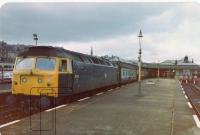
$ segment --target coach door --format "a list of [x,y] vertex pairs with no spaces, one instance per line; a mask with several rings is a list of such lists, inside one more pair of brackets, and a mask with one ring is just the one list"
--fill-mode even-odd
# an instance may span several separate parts
[[72,76],[71,61],[67,59],[60,59],[59,65],[59,69],[58,84],[58,92],[60,96],[65,95],[67,95],[71,93],[72,91]]

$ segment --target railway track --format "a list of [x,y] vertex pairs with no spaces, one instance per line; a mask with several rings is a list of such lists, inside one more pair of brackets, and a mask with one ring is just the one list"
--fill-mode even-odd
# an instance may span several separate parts
[[[0,125],[11,122],[12,121],[18,120],[23,118],[28,117],[34,114],[50,109],[54,108],[63,104],[68,104],[79,100],[80,99],[90,96],[93,96],[100,92],[104,92],[109,90],[110,89],[116,88],[118,86],[113,86],[107,88],[95,90],[79,94],[74,95],[67,97],[69,99],[62,103],[55,103],[55,105],[44,109],[38,108],[33,108],[30,106],[24,106],[18,105],[20,106],[12,105],[6,105],[5,101],[2,102],[0,105]],[[5,100],[5,98],[4,96],[4,101]],[[3,95],[5,96],[6,96],[7,95]],[[1,94],[0,96],[2,96]]]
[[[11,92],[3,92],[5,93],[0,93],[0,106],[4,106],[6,104],[5,100],[6,102],[6,97],[12,94]],[[1,92],[1,91],[0,90],[0,92]]]
[[20,109],[16,107],[5,105],[1,106],[0,107],[0,125],[6,123],[17,119],[23,116],[22,115],[22,114]]
[[182,85],[186,95],[187,95],[188,99],[190,102],[195,112],[199,119],[200,119],[200,89],[198,89],[198,87],[193,84],[189,84],[183,83]]

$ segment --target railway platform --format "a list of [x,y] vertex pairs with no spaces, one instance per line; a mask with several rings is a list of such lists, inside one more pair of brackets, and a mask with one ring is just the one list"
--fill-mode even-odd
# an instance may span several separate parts
[[56,108],[50,109],[35,115],[3,125],[0,125],[0,131],[1,135],[200,135],[200,130],[193,119],[193,115],[194,111],[188,107],[187,101],[182,92],[180,83],[176,80],[172,79],[149,79],[142,81],[140,92],[138,89],[138,84],[137,82],[114,89],[109,90],[106,92],[98,93],[94,96],[84,98],[69,104],[59,106]]

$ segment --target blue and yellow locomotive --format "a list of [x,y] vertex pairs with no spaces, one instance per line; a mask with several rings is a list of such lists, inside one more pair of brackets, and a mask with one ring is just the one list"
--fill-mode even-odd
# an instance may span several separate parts
[[105,87],[117,85],[119,84],[118,68],[112,65],[112,63],[107,60],[100,58],[88,55],[70,51],[62,48],[58,48],[46,46],[37,46],[35,47],[31,47],[23,53],[19,54],[16,59],[14,68],[13,72],[12,87],[12,94],[20,96],[23,95],[35,97],[41,96],[46,97],[54,97],[56,98],[88,91]]

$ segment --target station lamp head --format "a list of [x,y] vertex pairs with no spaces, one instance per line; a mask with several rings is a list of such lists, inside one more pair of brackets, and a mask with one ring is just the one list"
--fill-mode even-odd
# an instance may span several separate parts
[[37,33],[36,35],[34,32],[33,37],[37,37]]
[[141,38],[143,37],[141,29],[140,31],[138,37]]
[[37,34],[34,33],[33,35],[33,39],[36,40],[38,40]]

